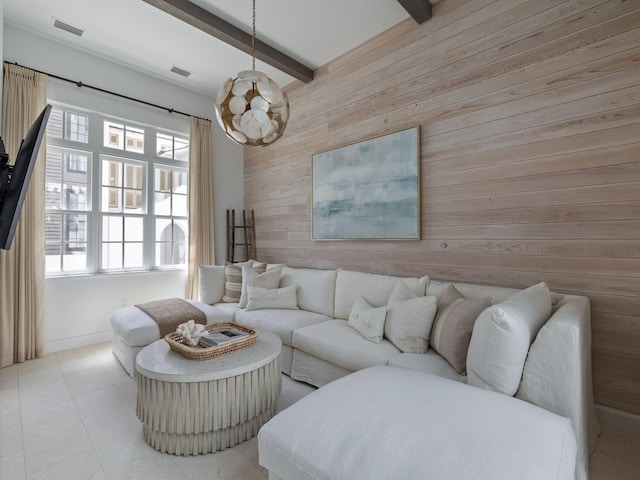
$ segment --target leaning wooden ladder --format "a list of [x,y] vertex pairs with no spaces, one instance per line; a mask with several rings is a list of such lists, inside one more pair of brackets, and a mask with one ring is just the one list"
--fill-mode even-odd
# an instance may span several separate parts
[[[227,225],[227,256],[226,260],[230,262],[243,261],[256,258],[255,221],[253,209],[247,216],[246,210],[242,210],[242,223],[236,226],[235,211],[227,209],[226,213]],[[244,259],[236,259],[236,247],[244,247]],[[241,235],[237,235],[237,231],[241,231]]]

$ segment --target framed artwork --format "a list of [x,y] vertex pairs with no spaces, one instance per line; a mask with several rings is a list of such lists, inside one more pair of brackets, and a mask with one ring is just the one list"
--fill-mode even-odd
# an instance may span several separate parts
[[409,239],[420,240],[420,138],[419,125],[405,129],[312,155],[312,240],[353,239]]

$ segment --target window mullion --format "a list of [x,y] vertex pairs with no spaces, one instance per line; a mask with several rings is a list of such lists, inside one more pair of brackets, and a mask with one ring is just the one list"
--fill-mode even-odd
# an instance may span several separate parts
[[91,192],[90,231],[88,246],[88,255],[89,271],[95,274],[100,271],[101,247],[102,225],[102,219],[100,203],[101,187],[101,156],[98,147],[101,142],[101,129],[96,127],[101,123],[97,114],[91,114],[89,117],[89,141],[93,151],[93,155],[91,179],[92,183]]
[[[145,223],[145,238],[144,247],[145,261],[150,269],[157,268],[155,260],[155,170],[156,164],[152,161],[150,161],[146,172],[147,174],[145,179],[146,183],[147,193],[146,197],[147,201],[146,209],[147,215]],[[154,145],[153,139],[150,139],[148,145]],[[148,132],[150,136],[156,132]]]

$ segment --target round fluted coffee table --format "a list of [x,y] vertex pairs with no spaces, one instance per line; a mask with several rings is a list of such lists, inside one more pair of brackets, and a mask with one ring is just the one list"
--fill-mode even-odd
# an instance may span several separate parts
[[261,426],[275,414],[277,398],[281,390],[281,341],[278,336],[265,332],[258,336],[254,345],[210,360],[201,361],[188,359],[173,351],[164,339],[154,342],[143,349],[136,357],[137,383],[137,416],[142,421],[145,441],[158,451],[180,455],[191,455],[213,452],[234,446],[256,435]]

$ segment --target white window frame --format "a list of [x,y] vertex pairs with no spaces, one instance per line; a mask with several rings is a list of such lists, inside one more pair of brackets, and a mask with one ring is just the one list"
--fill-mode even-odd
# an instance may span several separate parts
[[[87,116],[89,128],[88,143],[58,138],[47,137],[47,146],[70,152],[79,151],[91,153],[87,167],[89,176],[87,202],[91,210],[82,212],[60,209],[61,213],[82,213],[87,215],[87,235],[86,270],[46,272],[47,277],[110,273],[119,273],[162,270],[183,270],[187,268],[188,257],[184,264],[156,265],[156,247],[155,226],[157,218],[173,218],[188,221],[188,212],[186,217],[179,217],[154,214],[154,196],[155,190],[153,172],[158,167],[188,172],[188,162],[157,156],[156,147],[157,134],[171,136],[189,142],[189,133],[173,131],[76,107],[60,105],[50,101],[55,107],[67,112],[76,113]],[[133,268],[102,268],[102,219],[104,215],[130,215],[124,207],[120,213],[102,211],[101,197],[102,187],[102,161],[109,158],[127,163],[143,164],[143,187],[142,203],[143,213],[133,215],[142,217],[144,226],[143,255],[142,267]],[[144,130],[145,153],[138,153],[126,150],[126,144],[121,150],[110,146],[105,146],[103,129],[105,121],[125,125],[126,127]],[[188,246],[188,232],[184,232]],[[64,250],[61,246],[61,254],[64,255]],[[66,120],[63,116],[63,125]]]

